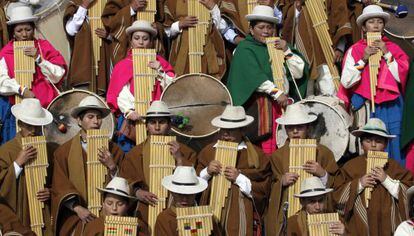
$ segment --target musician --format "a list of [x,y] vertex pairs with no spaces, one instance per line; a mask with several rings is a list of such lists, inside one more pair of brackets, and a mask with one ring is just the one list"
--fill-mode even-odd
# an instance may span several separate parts
[[[33,98],[23,99],[21,103],[12,106],[11,111],[18,121],[18,126],[20,129],[15,138],[0,146],[0,194],[17,216],[20,222],[26,227],[30,227],[30,212],[28,204],[28,191],[26,185],[26,174],[24,170],[26,164],[37,157],[37,150],[32,146],[22,148],[21,138],[37,136],[42,134],[42,126],[50,124],[53,120],[52,113],[41,107],[40,100]],[[37,192],[37,200],[43,202],[45,206],[42,213],[45,225],[44,231],[45,235],[51,235],[52,232],[50,218],[50,209],[49,202],[51,195],[50,188],[52,175],[51,168],[53,165],[50,146],[48,149],[48,155],[49,165],[45,188]]]
[[[266,154],[270,154],[275,150],[276,144],[276,135],[274,131],[276,128],[275,118],[279,117],[282,109],[288,104],[288,96],[295,98],[304,97],[306,91],[307,81],[307,65],[298,53],[292,48],[288,46],[285,40],[278,40],[274,43],[276,48],[284,51],[285,59],[286,63],[284,69],[286,77],[284,85],[287,91],[284,91],[273,83],[271,64],[269,62],[269,53],[266,45],[265,37],[270,37],[275,35],[275,23],[277,23],[277,19],[274,15],[273,9],[267,6],[258,5],[254,8],[252,14],[245,16],[249,22],[250,34],[238,45],[233,59],[228,77],[227,86],[233,99],[234,105],[243,105],[249,114],[255,116],[259,120],[258,124],[254,124],[248,134],[252,142],[260,144]],[[298,85],[299,90],[298,92],[293,82],[293,77]]]
[[[413,177],[410,172],[402,167],[394,160],[390,158],[384,168],[378,167],[373,168],[371,172],[367,173],[366,169],[367,163],[365,154],[347,161],[341,169],[342,178],[344,179],[344,183],[338,191],[336,198],[340,210],[344,212],[345,223],[351,235],[369,235],[389,235],[393,233],[398,225],[402,221],[406,220],[407,200],[404,195],[408,187],[413,185]],[[384,123],[379,119],[375,118],[371,118],[364,127],[352,132],[353,135],[361,138],[363,150],[366,153],[369,151],[385,151],[387,145],[389,141],[394,135],[389,134]],[[373,188],[368,208],[366,208],[366,200],[363,194],[367,187]]]
[[[81,221],[85,223],[92,221],[96,216],[91,213],[87,208],[87,153],[86,130],[100,129],[104,118],[110,114],[110,109],[102,106],[100,101],[94,96],[87,96],[80,102],[78,107],[74,108],[71,113],[72,117],[76,118],[79,126],[81,128],[80,132],[71,139],[59,147],[54,154],[55,159],[54,174],[52,185],[52,210],[55,229],[55,235],[70,235],[75,225]],[[118,173],[118,168],[124,155],[121,149],[114,143],[109,140],[109,150],[102,147],[98,147],[98,153],[99,161],[109,170],[105,182],[107,182]]]
[[[378,85],[376,86],[375,105],[375,113],[371,113],[370,117],[380,118],[385,124],[390,133],[397,136],[389,144],[386,149],[389,153],[391,157],[405,167],[405,158],[401,155],[400,146],[400,138],[403,103],[403,95],[407,80],[407,75],[409,67],[409,59],[406,53],[396,44],[392,42],[386,37],[382,35],[382,39],[375,41],[372,46],[368,46],[365,38],[354,44],[346,53],[341,79],[341,87],[338,93],[338,97],[344,101],[346,105],[350,106],[352,111],[358,111],[363,108],[366,102],[371,101],[370,76],[370,66],[368,62],[370,56],[380,51],[384,54],[380,62],[378,76]],[[371,5],[364,8],[363,14],[358,17],[357,22],[365,33],[370,32],[379,32],[384,33],[384,27],[390,16],[377,5]]]
[[16,214],[13,210],[1,196],[0,198],[0,234],[6,235],[8,233],[12,235],[18,235],[20,234],[26,236],[35,236],[35,233],[31,230],[29,226],[24,226]]
[[414,200],[413,196],[414,192],[414,186],[411,186],[407,191],[406,196],[407,194],[407,203],[408,203],[407,207],[409,214],[409,219],[406,219],[408,220],[402,222],[397,228],[394,235],[405,236],[409,236],[414,234]]
[[[172,197],[171,206],[163,211],[158,215],[155,227],[155,235],[172,236],[178,236],[178,226],[176,209],[179,208],[196,206],[197,204],[195,199],[197,194],[202,193],[208,186],[207,181],[197,176],[193,167],[185,166],[177,166],[173,175],[167,176],[162,179],[162,186],[168,190]],[[212,219],[213,223],[213,229],[211,235],[218,236],[223,235],[220,231],[217,222]]]
[[[147,140],[131,149],[126,155],[121,167],[120,175],[128,180],[134,195],[139,201],[137,213],[141,221],[142,221],[140,231],[146,234],[148,233],[148,204],[157,204],[157,196],[149,191],[149,154],[149,141],[147,137]],[[154,101],[149,108],[145,117],[148,138],[152,135],[169,135],[171,127],[171,121],[172,115],[164,102],[160,101]],[[169,144],[171,153],[175,159],[177,166],[185,165],[188,166],[194,166],[196,163],[196,152],[185,145],[176,141],[174,141]]]
[[[111,39],[108,32],[105,28],[97,28],[94,33],[92,31],[90,19],[88,16],[88,11],[94,3],[101,0],[78,0],[74,1],[70,1],[67,6],[63,18],[63,23],[65,27],[65,31],[71,47],[71,59],[68,74],[68,82],[70,86],[91,91],[100,95],[105,94],[107,88],[107,84],[109,80],[109,71],[110,61],[109,50]],[[100,39],[102,44],[98,52],[93,52],[93,45],[98,42],[93,42],[92,34],[96,34]],[[95,65],[94,56],[94,54],[99,53],[99,63]],[[95,66],[98,66],[98,75],[95,71]]]
[[[304,139],[309,138],[309,131],[312,127],[312,123],[317,119],[316,115],[308,114],[302,104],[296,103],[288,106],[282,117],[278,118],[277,122],[285,127],[288,138],[284,146],[273,153],[270,160],[272,168],[273,180],[268,208],[265,217],[266,235],[276,235],[280,232],[283,221],[283,204],[288,201],[288,187],[296,183],[299,177],[298,174],[289,172],[289,162],[290,156],[289,139]],[[325,187],[333,187],[335,177],[338,175],[339,170],[334,158],[333,152],[323,145],[318,143],[316,149],[316,161],[310,161],[303,165],[304,170],[314,176],[319,177]],[[327,205],[332,205],[329,201]]]
[[252,144],[243,134],[243,129],[253,122],[254,118],[245,114],[243,107],[228,105],[220,116],[214,118],[211,122],[213,126],[220,128],[218,136],[220,140],[238,143],[237,161],[235,167],[228,166],[224,167],[219,161],[214,160],[215,154],[215,143],[210,144],[204,148],[198,155],[197,173],[204,179],[209,182],[209,187],[203,194],[200,201],[200,205],[209,204],[211,189],[212,177],[220,173],[222,168],[225,168],[224,173],[226,179],[232,183],[228,195],[222,214],[224,220],[220,226],[227,236],[240,235],[242,231],[247,235],[253,235],[253,231],[260,231],[260,225],[254,230],[254,221],[259,224],[264,205],[267,201],[270,185],[270,169],[269,160],[260,149]]
[[[107,101],[113,112],[118,115],[118,123],[117,130],[121,130],[122,125],[127,121],[132,122],[139,120],[142,115],[135,111],[134,98],[134,83],[132,49],[138,48],[143,49],[153,48],[155,39],[157,32],[155,28],[153,28],[149,22],[140,20],[135,22],[125,30],[129,38],[131,47],[126,58],[117,63],[112,72],[111,78],[107,95]],[[152,94],[152,100],[159,100],[163,88],[173,81],[175,74],[173,68],[165,59],[158,55],[157,54],[156,60],[149,63],[148,66],[160,74],[155,82]],[[120,135],[117,140],[118,144],[120,144],[124,152],[128,152],[135,144],[135,140],[128,139],[125,135]]]

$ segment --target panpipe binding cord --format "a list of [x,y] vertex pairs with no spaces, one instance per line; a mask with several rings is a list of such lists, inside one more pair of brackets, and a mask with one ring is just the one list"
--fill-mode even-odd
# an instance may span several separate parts
[[121,236],[128,235],[133,236],[138,235],[137,229],[138,227],[138,218],[136,217],[114,216],[110,215],[105,217],[104,230],[104,236]]
[[178,231],[180,236],[188,236],[201,235],[206,236],[211,235],[213,228],[213,215],[210,206],[197,206],[195,207],[176,208],[177,214],[177,219]]
[[[368,151],[367,155],[367,159],[366,174],[371,173],[373,168],[376,167],[380,167],[382,168],[387,164],[388,160],[388,152],[374,151]],[[365,201],[367,209],[369,206],[369,202],[371,198],[371,194],[373,190],[373,188],[366,187],[364,191]]]

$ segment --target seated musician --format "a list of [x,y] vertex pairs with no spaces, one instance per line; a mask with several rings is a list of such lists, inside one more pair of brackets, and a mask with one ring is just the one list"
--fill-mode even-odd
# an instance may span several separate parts
[[[371,101],[371,90],[369,57],[381,51],[383,55],[380,61],[377,79],[379,84],[376,86],[375,103],[375,113],[371,113],[370,117],[380,118],[386,125],[388,131],[392,134],[397,136],[389,144],[386,149],[392,157],[404,166],[405,160],[400,151],[400,138],[403,103],[403,95],[406,83],[409,66],[409,59],[406,53],[396,44],[383,35],[385,26],[390,17],[388,13],[384,12],[381,7],[374,5],[369,5],[363,9],[363,14],[358,17],[357,22],[364,32],[364,39],[357,42],[347,51],[344,61],[341,79],[341,87],[338,93],[338,97],[344,101],[346,105],[350,105],[352,111],[358,111],[365,108],[365,104]],[[382,38],[376,41],[371,45],[367,46],[366,34],[369,32],[378,32],[382,34]]]
[[[171,206],[163,211],[158,215],[155,227],[155,235],[172,236],[179,236],[178,229],[176,208],[192,207],[197,205],[196,200],[196,194],[202,193],[208,186],[207,181],[197,176],[194,168],[186,166],[177,166],[173,175],[167,176],[162,179],[162,186],[168,190],[172,197]],[[216,221],[213,221],[213,230],[211,235],[218,236],[222,235]]]
[[[288,138],[284,146],[275,151],[270,159],[272,167],[273,180],[268,208],[265,218],[266,229],[267,235],[276,235],[281,229],[283,221],[283,203],[288,202],[288,187],[296,183],[300,177],[297,173],[289,172],[290,147],[289,146],[289,139],[305,139],[309,138],[309,132],[312,127],[312,123],[318,118],[314,115],[308,114],[302,104],[296,103],[288,106],[284,114],[276,120],[279,124],[284,125]],[[309,161],[302,165],[305,171],[315,176],[320,178],[325,187],[329,187],[333,186],[335,176],[337,175],[339,170],[334,158],[333,154],[328,148],[323,145],[318,143],[316,149],[316,161]]]
[[[26,227],[30,227],[30,211],[28,206],[28,202],[34,199],[28,199],[28,190],[26,184],[26,174],[24,170],[26,164],[37,157],[37,149],[31,146],[22,149],[22,138],[29,137],[38,136],[42,134],[42,126],[50,124],[53,119],[52,114],[42,107],[38,99],[31,98],[23,99],[21,103],[12,106],[11,111],[18,121],[18,126],[20,129],[15,138],[0,146],[0,194],[18,217],[19,221]],[[42,202],[46,205],[42,212],[45,225],[44,233],[49,233],[53,232],[50,226],[50,210],[49,203],[50,197],[51,171],[49,171],[47,178],[45,188],[37,192],[37,200]],[[52,152],[48,152],[48,158],[50,166],[52,159]]]
[[414,186],[411,186],[407,191],[406,193],[407,197],[407,207],[409,215],[409,219],[406,219],[408,220],[402,222],[397,228],[394,235],[403,236],[407,236],[414,235],[414,190]]
[[[31,8],[27,6],[17,6],[10,9],[7,15],[10,15],[10,20],[7,22],[10,34],[13,38],[8,44],[4,46],[0,52],[0,104],[1,106],[0,117],[3,123],[2,133],[1,134],[3,143],[13,138],[16,132],[15,125],[15,121],[10,112],[10,108],[13,103],[15,95],[25,98],[31,98],[35,97],[39,99],[43,107],[47,107],[50,102],[58,95],[55,85],[59,85],[65,74],[66,66],[63,56],[46,40],[34,38],[35,28],[35,23],[38,17],[33,16]],[[32,88],[23,87],[19,82],[15,80],[14,43],[18,41],[34,41],[35,47],[28,47],[23,50],[25,55],[34,59],[36,67],[36,72],[33,77]]]
[[6,202],[3,198],[4,197],[0,197],[0,235],[18,235],[31,236],[35,236],[35,232],[31,231],[30,226],[24,226],[21,222],[17,215],[13,210]]
[[[138,112],[134,110],[134,85],[133,62],[132,49],[147,49],[152,48],[157,31],[153,28],[149,22],[145,21],[136,21],[125,30],[129,38],[131,47],[126,58],[117,63],[113,69],[107,95],[107,101],[113,112],[118,115],[118,125],[117,130],[120,130],[125,119],[129,121],[138,121],[143,114],[138,114]],[[157,54],[156,61],[152,61],[147,65],[158,72],[159,76],[155,82],[154,89],[152,93],[152,100],[159,100],[163,88],[169,84],[175,76],[173,69],[169,63],[165,59],[158,55]],[[128,139],[125,135],[120,135],[117,141],[121,146],[124,152],[128,152],[135,144],[135,140]]]
[[[150,144],[147,137],[147,140],[131,149],[131,151],[127,153],[121,167],[120,176],[126,178],[130,184],[134,196],[138,198],[139,202],[137,211],[140,219],[142,222],[142,227],[140,227],[140,231],[147,232],[148,212],[148,204],[157,204],[157,196],[149,191],[149,150]],[[145,117],[148,138],[152,135],[169,135],[171,127],[171,119],[172,115],[164,102],[160,101],[154,101],[149,108]],[[196,153],[187,146],[176,141],[173,141],[169,143],[171,153],[175,159],[177,166],[185,165],[187,166],[191,166],[195,165],[196,159]]]
[[[198,155],[198,160],[197,171],[202,178],[212,183],[212,177],[221,173],[224,168],[224,175],[228,181],[232,183],[228,193],[227,203],[224,207],[222,214],[224,221],[220,223],[221,229],[229,235],[239,235],[242,231],[247,235],[253,235],[254,230],[254,221],[260,221],[260,216],[267,201],[270,184],[270,167],[268,159],[260,149],[252,144],[243,134],[243,129],[254,121],[254,118],[245,114],[242,106],[227,106],[222,114],[211,121],[213,126],[220,128],[219,135],[219,140],[237,143],[237,159],[235,167],[229,166],[223,166],[219,161],[215,160],[215,153],[216,143],[212,143],[205,147]],[[202,195],[200,202],[203,206],[209,204],[211,191],[211,185]]]
[[[301,187],[300,194],[296,194],[293,196],[299,198],[302,206],[302,209],[294,215],[289,218],[287,224],[287,235],[294,236],[305,236],[309,235],[307,217],[307,215],[328,213],[326,209],[327,193],[331,192],[334,190],[325,187],[321,180],[317,177],[309,177],[311,178],[304,179],[301,183]],[[339,221],[329,224],[329,233],[337,235],[345,235],[345,225]]]
[[[402,221],[406,220],[406,212],[407,200],[404,195],[408,187],[414,185],[413,178],[410,172],[402,167],[394,160],[390,158],[383,168],[376,166],[367,174],[367,155],[368,151],[379,151],[384,152],[389,141],[395,135],[390,135],[386,128],[385,124],[379,119],[375,118],[371,118],[364,127],[351,133],[354,135],[361,138],[362,146],[365,154],[354,158],[345,163],[341,170],[344,182],[337,195],[338,209],[344,212],[345,223],[351,235],[369,235],[389,235],[393,233],[398,225]],[[372,190],[367,188],[373,188],[370,201],[365,200],[364,192]],[[369,203],[368,208],[365,205]]]
[[[59,235],[69,235],[77,223],[86,223],[91,221],[97,217],[90,212],[87,207],[87,170],[88,166],[87,161],[87,130],[93,130],[100,129],[104,118],[110,114],[110,109],[104,107],[98,99],[94,96],[86,96],[71,113],[72,117],[76,118],[79,126],[81,128],[80,132],[71,139],[59,147],[54,153],[55,161],[53,173],[54,173],[52,184],[52,211],[55,222],[55,233]],[[106,182],[118,173],[118,166],[124,154],[115,143],[109,141],[109,150],[103,147],[96,147],[97,149],[99,160],[108,170]]]
[[[274,131],[276,128],[275,118],[279,117],[281,113],[281,108],[285,108],[288,103],[288,96],[295,98],[303,97],[306,90],[307,78],[307,65],[295,50],[289,47],[284,39],[276,40],[275,44],[275,48],[284,51],[285,59],[285,65],[283,69],[285,73],[284,84],[285,89],[279,88],[273,83],[272,69],[269,60],[269,53],[267,48],[265,38],[275,36],[276,31],[275,26],[277,20],[271,7],[259,5],[255,7],[252,14],[245,16],[249,22],[250,34],[238,45],[232,61],[228,79],[227,86],[232,96],[234,105],[243,105],[249,114],[260,120],[253,131],[249,136],[254,143],[260,143],[265,153],[270,154],[275,150],[276,144],[276,135]],[[293,83],[292,78],[294,78],[299,87],[300,96]]]

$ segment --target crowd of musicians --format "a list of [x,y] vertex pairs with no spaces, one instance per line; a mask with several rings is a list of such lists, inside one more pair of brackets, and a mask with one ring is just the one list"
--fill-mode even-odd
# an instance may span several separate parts
[[[414,92],[414,74],[409,55],[383,34],[391,15],[370,1],[321,0],[259,0],[255,1],[241,0],[74,0],[67,4],[62,23],[72,50],[69,63],[48,40],[35,37],[38,16],[32,12],[37,1],[2,1],[0,12],[0,107],[1,131],[0,164],[0,235],[120,235],[386,235],[414,235]],[[172,128],[185,127],[186,116],[177,114],[161,99],[162,93],[180,77],[192,73],[205,75],[223,81],[231,96],[232,104],[223,104],[222,114],[206,118],[218,131],[209,143],[196,150],[173,132]],[[301,100],[313,95],[332,96],[357,120],[366,115],[365,120],[354,126],[351,135],[360,142],[360,150],[350,153],[338,163],[332,150],[311,134],[319,117],[309,112]],[[91,91],[68,111],[73,122],[62,129],[78,128],[79,132],[59,146],[46,141],[42,128],[60,122],[47,108],[61,92],[72,88]],[[112,115],[115,119],[115,132],[111,133],[103,127],[104,120]],[[283,146],[277,146],[277,126],[283,127],[287,140]]]

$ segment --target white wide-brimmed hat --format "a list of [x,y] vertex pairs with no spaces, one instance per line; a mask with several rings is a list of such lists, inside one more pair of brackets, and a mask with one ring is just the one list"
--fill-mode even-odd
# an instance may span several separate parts
[[379,6],[374,4],[375,5],[370,5],[366,6],[363,10],[363,13],[358,17],[356,21],[358,26],[361,27],[362,24],[367,20],[371,18],[381,18],[384,20],[384,24],[387,23],[390,17],[390,15],[386,12],[383,11],[382,7]]
[[21,103],[13,105],[11,109],[12,114],[16,117],[16,119],[21,121],[27,124],[35,126],[42,126],[50,124],[53,120],[53,117],[51,113],[47,110],[43,108],[42,107],[39,100],[35,98],[24,98]]
[[88,110],[97,110],[101,112],[102,119],[103,118],[105,118],[109,113],[110,115],[110,109],[102,105],[102,103],[97,97],[93,96],[88,96],[81,100],[81,101],[78,106],[72,110],[71,115],[72,117],[77,118],[81,112]]
[[158,101],[153,101],[147,112],[145,116],[143,116],[144,118],[159,117],[169,117],[173,116],[168,107],[166,103],[162,101],[160,101],[156,100]]
[[364,133],[368,134],[372,134],[376,135],[390,139],[390,138],[394,138],[397,136],[389,134],[389,132],[387,131],[385,123],[380,119],[376,118],[370,118],[366,124],[361,128],[352,132],[352,135],[359,137],[363,135]]
[[314,176],[309,178],[304,179],[301,183],[300,194],[294,194],[295,197],[302,198],[318,196],[326,194],[333,191],[334,190],[330,188],[326,188],[320,179],[320,178]]
[[246,15],[245,18],[249,21],[255,21],[255,20],[259,21],[263,21],[273,23],[275,24],[279,22],[278,21],[277,17],[274,16],[274,9],[268,6],[262,5],[258,5],[256,6],[255,6],[251,14]]
[[131,196],[130,189],[130,188],[126,179],[119,177],[114,177],[107,185],[105,188],[97,188],[98,191],[102,193],[109,193],[128,198],[133,199],[137,199],[133,196]]
[[157,30],[153,27],[152,26],[150,22],[143,20],[136,20],[138,21],[134,21],[133,24],[126,29],[126,34],[129,35],[137,31],[142,31],[147,32],[153,37],[155,37],[157,34]]
[[252,116],[246,115],[244,108],[241,106],[237,106],[227,105],[224,111],[223,111],[222,115],[215,117],[211,122],[212,125],[219,128],[231,129],[244,127],[250,124],[255,120]]
[[283,125],[298,125],[311,123],[317,119],[317,116],[313,114],[308,114],[308,113],[303,105],[299,103],[294,103],[296,104],[288,105],[285,112],[280,118],[276,119],[276,123]]
[[9,17],[9,21],[7,21],[7,24],[10,25],[19,24],[17,23],[35,22],[39,19],[35,15],[34,17],[32,8],[26,5],[25,5],[17,3],[15,4],[10,4],[7,9],[7,16]]
[[175,170],[173,175],[166,176],[162,180],[162,184],[165,188],[171,192],[182,194],[196,194],[201,192],[205,190],[208,185],[207,181],[197,176],[194,167],[190,166],[177,166]]

